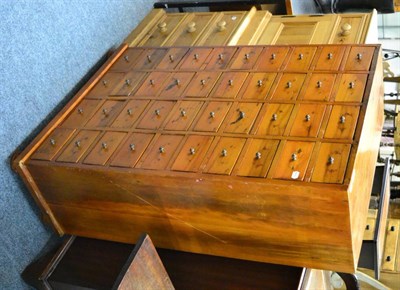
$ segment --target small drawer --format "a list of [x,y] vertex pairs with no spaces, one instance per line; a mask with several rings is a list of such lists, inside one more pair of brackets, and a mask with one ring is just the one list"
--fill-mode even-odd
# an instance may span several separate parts
[[239,94],[242,99],[264,100],[268,94],[274,81],[276,77],[276,73],[265,73],[261,72],[259,73],[250,73],[245,82]]
[[314,143],[310,142],[291,141],[287,141],[283,146],[282,151],[280,155],[274,158],[277,158],[276,167],[273,173],[273,178],[278,179],[298,180],[302,181],[304,178],[311,156],[314,147]]
[[217,132],[220,127],[232,104],[231,102],[209,102],[206,106],[196,124],[194,128],[195,131]]
[[237,169],[236,174],[240,176],[259,177],[265,178],[266,177],[270,167],[279,143],[279,141],[277,140],[253,139],[249,139],[247,149],[243,154],[243,158],[240,162],[236,167]]
[[151,129],[155,130],[160,128],[161,127],[174,106],[176,102],[172,101],[155,101],[153,104],[152,103],[142,119],[141,120],[138,125],[137,128],[142,129]]
[[106,132],[100,139],[97,143],[91,150],[84,160],[83,162],[84,164],[103,165],[107,162],[110,157],[115,151],[120,143],[126,135],[128,133],[120,132]]
[[112,95],[123,96],[129,96],[142,81],[145,77],[146,75],[147,74],[143,72],[131,71],[127,73],[123,76],[123,77],[118,83],[115,88],[111,93]]
[[181,71],[182,70],[197,70],[201,69],[204,63],[209,56],[212,51],[212,48],[199,48],[195,47],[197,48],[191,48],[189,52],[187,53],[180,66]]
[[376,222],[377,222],[376,218],[368,217],[367,220],[366,227],[364,231],[363,241],[373,241],[374,239],[376,227]]
[[292,52],[290,56],[289,61],[286,66],[284,70],[303,71],[308,71],[310,67],[310,65],[312,61],[317,48],[313,46],[304,46],[300,47],[295,47]]
[[62,124],[61,126],[64,127],[72,127],[72,128],[84,126],[85,124],[94,113],[99,104],[99,100],[82,100],[79,104],[70,114],[67,118]]
[[141,115],[150,101],[148,100],[130,100],[112,124],[111,127],[118,128],[131,128]]
[[269,47],[265,47],[261,53],[256,65],[255,64],[256,69],[264,71],[277,71],[281,69],[282,64],[286,58],[288,53],[289,49],[288,47],[271,46]]
[[305,79],[306,74],[284,73],[279,80],[277,85],[271,97],[272,100],[277,101],[295,101],[301,89]]
[[209,136],[204,136],[192,135],[188,137],[173,164],[171,169],[177,171],[196,172],[199,170],[203,160],[211,144],[213,137]]
[[134,71],[135,70],[149,70],[155,68],[160,62],[164,57],[166,55],[167,49],[165,48],[147,48],[140,56],[140,57],[137,61],[133,66]]
[[116,116],[118,115],[125,104],[125,101],[122,101],[106,100],[100,108],[93,116],[89,121],[86,126],[91,127],[105,127],[109,126]]
[[240,47],[236,53],[230,66],[231,71],[232,70],[248,70],[253,68],[256,63],[258,58],[262,52],[263,48],[259,46],[250,46],[248,47]]
[[303,137],[317,137],[322,121],[325,111],[326,107],[325,105],[311,104],[299,104],[298,107],[297,113],[292,127],[290,132],[290,136]]
[[320,51],[318,59],[316,64],[314,70],[321,71],[325,70],[330,71],[338,71],[345,51],[345,47],[339,46],[324,46],[319,48]]
[[174,155],[177,150],[179,145],[183,139],[183,136],[177,135],[161,135],[146,151],[144,157],[143,155],[144,160],[139,166],[140,168],[149,169],[156,169],[161,170],[166,169],[169,162]]
[[157,67],[157,69],[161,70],[165,69],[166,70],[174,70],[188,51],[188,48],[182,48],[172,47],[174,48],[170,48],[166,54],[160,62]]
[[104,75],[89,92],[86,96],[88,98],[99,98],[106,97],[112,94],[116,87],[124,76],[124,73],[110,72]]
[[260,110],[263,103],[239,103],[236,108],[231,115],[227,122],[224,132],[229,133],[249,133]]
[[139,97],[156,97],[161,89],[163,88],[163,85],[168,78],[172,75],[171,73],[163,72],[151,72],[147,77],[134,95],[134,96]]
[[345,70],[349,71],[353,70],[358,71],[369,71],[369,70],[371,63],[372,58],[375,50],[375,47],[358,46],[355,46],[351,48],[351,49],[345,65]]
[[170,76],[170,78],[164,83],[163,88],[160,93],[159,98],[170,99],[176,99],[180,97],[186,88],[193,77],[194,75],[194,71],[193,73],[189,72],[177,72]]
[[220,75],[220,72],[198,72],[194,77],[187,88],[183,96],[186,97],[207,97]]
[[315,167],[313,172],[311,182],[335,183],[342,183],[347,166],[348,158],[351,148],[351,144],[330,143],[322,143],[318,153]]
[[325,133],[324,138],[345,139],[352,140],[357,123],[360,107],[358,106],[346,106],[334,105],[331,113]]
[[167,130],[187,130],[192,123],[197,114],[200,109],[202,102],[194,101],[182,101],[179,105],[175,106],[174,110],[172,111],[171,116],[164,129]]
[[56,128],[46,139],[35,152],[31,155],[30,159],[43,160],[50,160],[54,158],[54,157],[69,139],[71,137],[75,130],[73,129]]
[[110,166],[126,167],[130,167],[130,168],[134,167],[151,141],[155,134],[132,133],[127,139],[120,147],[115,155],[110,162]]
[[366,84],[367,80],[368,74],[343,74],[341,77],[338,91],[335,98],[335,101],[340,102],[362,102],[363,97]]
[[205,171],[206,173],[217,174],[230,175],[235,164],[246,141],[246,138],[238,138],[222,137],[214,149],[212,154],[207,163]]
[[283,136],[292,111],[294,106],[295,105],[289,104],[265,104],[262,111],[260,114],[261,120],[258,126],[256,133],[258,135],[266,135]]
[[329,101],[333,87],[335,82],[336,76],[335,74],[329,74],[315,73],[311,75],[308,83],[306,91],[303,97],[303,100],[318,101]]
[[241,72],[226,72],[221,74],[221,76],[217,82],[217,83],[214,89],[210,95],[210,97],[217,98],[227,98],[234,99],[238,93],[244,82],[248,74],[249,73]]
[[109,71],[119,71],[124,72],[129,71],[134,64],[139,60],[145,49],[141,48],[128,48],[118,59],[112,66]]
[[94,141],[99,135],[100,131],[85,130],[81,130],[69,143],[65,148],[57,159],[58,162],[66,162],[77,163]]
[[218,48],[214,48],[208,60],[208,62],[206,68],[208,70],[216,70],[225,69],[235,53],[237,49],[238,48],[232,47],[216,47]]

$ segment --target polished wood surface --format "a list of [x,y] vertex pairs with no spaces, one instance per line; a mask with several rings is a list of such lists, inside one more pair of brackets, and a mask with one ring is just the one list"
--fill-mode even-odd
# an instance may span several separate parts
[[[214,66],[215,49],[220,53],[221,47],[186,48],[186,54],[178,55],[176,48],[132,48],[120,52],[113,60],[118,65],[111,74],[106,72],[91,85],[95,93],[88,92],[90,99],[99,102],[91,115],[76,127],[63,123],[78,114],[83,96],[77,96],[65,114],[61,113],[52,124],[16,162],[16,166],[28,167],[28,174],[22,174],[32,189],[49,207],[60,227],[58,232],[133,243],[141,232],[148,232],[157,247],[236,258],[314,268],[353,272],[357,263],[364,229],[370,189],[382,123],[381,70],[376,66],[379,55],[379,46],[345,46],[340,67],[328,66],[329,70],[317,70],[317,63],[331,46],[288,46],[274,47],[235,47],[230,61],[221,68]],[[361,102],[337,101],[341,75],[355,72],[344,70],[361,51],[374,49],[373,59],[362,58],[357,61],[370,63],[356,66],[367,78]],[[320,89],[324,91],[329,78],[321,79],[321,74],[333,75],[329,99],[323,92],[319,100],[305,100],[309,86],[317,86],[315,79],[321,80]],[[277,48],[286,56],[278,68],[265,75],[262,63],[270,60],[261,57]],[[126,76],[132,76],[132,70],[143,75],[132,90],[125,90],[126,95],[113,95],[129,84]],[[264,97],[244,96],[243,86],[255,86]],[[72,134],[62,134],[61,142],[50,136],[60,128],[73,130]],[[157,67],[167,58],[178,64],[173,68]],[[212,85],[204,93],[198,88],[209,81]],[[57,148],[40,151],[46,142]],[[136,49],[140,50],[138,59],[132,60]],[[135,108],[131,101],[142,101]],[[133,115],[134,121],[123,121]],[[270,77],[277,81],[268,85]],[[40,156],[29,158],[38,151]],[[298,67],[290,64],[301,62]]]

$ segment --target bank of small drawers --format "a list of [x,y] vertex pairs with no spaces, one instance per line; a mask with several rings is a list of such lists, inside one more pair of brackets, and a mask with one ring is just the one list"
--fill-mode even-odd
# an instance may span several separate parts
[[203,173],[263,178],[298,180],[308,182],[342,183],[344,178],[351,150],[357,140],[355,136],[372,58],[375,46],[269,46],[169,48],[128,48],[81,101],[72,108],[69,114],[32,155],[33,159],[101,166]]

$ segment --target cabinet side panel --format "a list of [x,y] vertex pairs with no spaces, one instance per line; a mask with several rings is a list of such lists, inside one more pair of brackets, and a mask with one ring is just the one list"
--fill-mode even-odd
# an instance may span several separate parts
[[352,234],[355,268],[357,264],[360,253],[366,223],[368,211],[369,200],[371,193],[374,173],[375,171],[384,117],[383,112],[383,75],[382,70],[381,53],[375,55],[375,63],[377,63],[376,71],[373,76],[373,80],[367,84],[366,92],[369,96],[368,104],[366,108],[365,113],[361,118],[359,122],[363,121],[363,125],[360,137],[348,191],[350,207],[351,229]]

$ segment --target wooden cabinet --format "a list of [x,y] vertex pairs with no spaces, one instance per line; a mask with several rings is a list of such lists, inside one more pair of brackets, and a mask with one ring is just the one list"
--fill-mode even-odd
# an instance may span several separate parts
[[273,15],[267,11],[258,11],[253,7],[250,11],[178,13],[168,13],[159,9],[152,10],[149,14],[125,40],[125,43],[132,47],[137,46],[206,46],[229,45],[264,45],[297,44],[348,44],[377,43],[377,28],[375,23],[377,19],[377,14],[375,10],[370,13],[331,14],[319,15]]
[[[382,73],[379,61],[379,45],[324,45],[282,46],[254,46],[210,47],[130,48],[122,46],[88,84],[14,161],[15,166],[31,190],[33,195],[58,232],[133,243],[141,232],[150,233],[156,246],[189,252],[256,261],[352,272],[357,263],[363,235],[383,119],[383,107],[381,95]],[[115,95],[115,89],[128,79],[134,80],[136,89]],[[360,60],[354,59],[359,53],[363,55]]]

